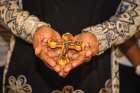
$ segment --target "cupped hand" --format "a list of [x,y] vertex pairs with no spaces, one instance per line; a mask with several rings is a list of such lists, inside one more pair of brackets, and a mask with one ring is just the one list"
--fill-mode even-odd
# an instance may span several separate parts
[[69,50],[69,52],[67,54],[70,62],[67,64],[65,66],[59,73],[60,76],[66,77],[72,69],[73,69],[86,62],[90,61],[90,60],[92,57],[93,55],[94,57],[95,53],[96,55],[99,49],[99,46],[96,36],[89,32],[84,32],[82,33],[81,33],[75,36],[73,40],[76,41],[82,42],[82,50],[78,52],[78,51],[73,50]]
[[47,43],[49,40],[57,40],[55,41],[59,42],[61,41],[61,37],[59,33],[54,30],[54,29],[50,27],[43,26],[39,28],[38,28],[34,35],[33,40],[33,48],[34,46],[36,56],[40,58],[45,64],[46,65],[50,68],[56,71],[56,72],[60,72],[61,68],[61,66],[57,64],[57,62],[58,58],[61,53],[61,49],[59,48],[57,48],[53,49],[48,46]]

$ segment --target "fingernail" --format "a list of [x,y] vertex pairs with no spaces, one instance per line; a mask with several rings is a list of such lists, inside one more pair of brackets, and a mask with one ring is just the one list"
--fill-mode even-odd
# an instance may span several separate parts
[[46,46],[48,44],[46,42],[42,42],[42,46]]
[[62,78],[63,76],[63,72],[60,72],[59,74]]
[[90,57],[92,55],[91,51],[87,51],[86,53],[86,57]]
[[51,66],[53,67],[57,65],[56,64],[55,62],[51,62]]
[[72,67],[76,67],[77,65],[77,64],[73,62],[72,65]]
[[64,70],[65,72],[69,72],[70,70],[70,68],[65,68]]
[[43,42],[46,43],[47,43],[48,40],[47,39],[43,39]]
[[60,72],[60,68],[58,67],[56,67],[55,70],[56,72]]
[[74,54],[73,56],[73,60],[74,59],[78,58],[79,55],[78,54]]
[[39,48],[35,48],[35,53],[37,56],[40,52]]

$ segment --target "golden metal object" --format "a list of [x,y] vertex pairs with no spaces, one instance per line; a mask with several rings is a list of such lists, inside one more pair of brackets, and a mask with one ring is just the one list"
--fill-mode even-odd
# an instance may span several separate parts
[[60,56],[59,61],[58,59],[58,64],[64,66],[62,65],[67,65],[65,64],[69,63],[69,61],[67,57],[68,56],[63,55],[65,56]]
[[55,41],[57,40],[49,40],[48,42],[48,46],[51,48],[61,48],[62,49],[62,53],[59,58],[58,60],[58,64],[61,65],[65,65],[70,62],[69,61],[69,60],[67,56],[67,51],[70,49],[78,51],[81,51],[82,49],[82,42],[78,41],[73,41],[73,37],[74,38],[72,34],[68,33],[66,33],[62,35],[62,41],[60,42]]
[[48,43],[49,47],[52,48],[56,48],[57,42],[54,40],[49,40]]

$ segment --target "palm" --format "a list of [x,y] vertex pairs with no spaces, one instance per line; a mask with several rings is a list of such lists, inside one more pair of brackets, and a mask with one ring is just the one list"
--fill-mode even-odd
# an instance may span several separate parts
[[74,41],[76,41],[83,42],[82,49],[82,51],[78,52],[73,50],[69,50],[68,55],[70,62],[64,67],[63,71],[60,72],[61,77],[62,76],[64,76],[68,75],[69,72],[73,69],[77,67],[85,62],[89,61],[93,55],[97,53],[98,49],[98,43],[96,37],[90,33],[82,33],[80,34],[79,34],[74,37]]
[[58,72],[60,69],[61,68],[57,65],[57,61],[58,59],[59,53],[61,53],[61,50],[59,49],[53,49],[49,48],[47,44],[48,40],[52,39],[55,40],[60,41],[61,39],[60,35],[54,30],[51,28],[47,27],[43,27],[39,29],[38,30],[35,34],[34,37],[33,45],[35,50],[35,54],[48,66],[52,69]]
[[77,51],[74,49],[69,49],[69,47],[67,51],[65,51],[68,59],[69,59],[69,61],[68,63],[64,65],[58,64],[58,61],[61,55],[63,55],[64,50],[63,48],[65,47],[58,47],[54,48],[54,46],[52,47],[49,46],[48,43],[49,40],[55,40],[56,42],[60,42],[64,41],[62,36],[62,39],[61,36],[56,31],[51,28],[46,27],[42,27],[35,33],[34,37],[34,41],[33,43],[36,55],[48,66],[55,71],[58,72],[59,75],[63,77],[67,76],[71,70],[77,67],[82,64],[86,61],[89,61],[93,54],[96,54],[98,50],[98,43],[96,37],[90,33],[81,33],[75,36],[76,37],[71,37],[72,42],[73,41],[82,42],[81,51]]

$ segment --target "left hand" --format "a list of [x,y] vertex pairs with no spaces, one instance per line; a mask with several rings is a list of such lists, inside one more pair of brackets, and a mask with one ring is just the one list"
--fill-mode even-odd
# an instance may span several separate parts
[[49,48],[49,46],[47,44],[48,40],[56,40],[60,42],[61,41],[61,37],[59,33],[52,28],[44,26],[43,26],[39,28],[38,28],[34,35],[33,42],[33,44],[35,51],[36,56],[40,58],[44,63],[44,64],[53,70],[57,72],[58,72],[62,69],[61,68],[58,64],[57,66],[58,55],[59,56],[61,52],[61,49],[57,48],[58,49],[53,49]]
[[85,62],[89,61],[92,57],[94,55],[98,52],[99,48],[99,46],[96,36],[92,34],[89,32],[85,32],[81,33],[77,35],[74,37],[74,41],[82,41],[83,43],[82,47],[82,51],[78,52],[77,52],[73,50],[69,50],[68,53],[68,57],[70,61],[67,65],[66,63],[66,65],[60,73],[59,71],[59,75],[65,77],[68,75],[71,70],[77,67]]

